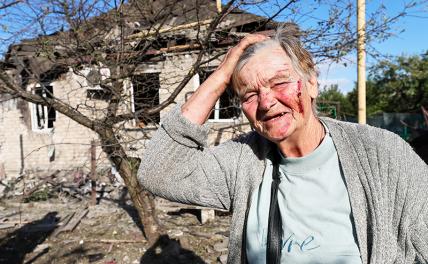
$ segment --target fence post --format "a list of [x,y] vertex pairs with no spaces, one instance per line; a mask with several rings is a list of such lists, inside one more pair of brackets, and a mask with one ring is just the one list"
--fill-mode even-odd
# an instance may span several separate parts
[[91,205],[95,205],[96,203],[96,147],[95,140],[92,140],[91,143],[91,177],[90,175],[91,181]]

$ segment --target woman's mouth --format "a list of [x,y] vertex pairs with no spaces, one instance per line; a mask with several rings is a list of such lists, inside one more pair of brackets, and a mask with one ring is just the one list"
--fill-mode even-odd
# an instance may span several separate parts
[[267,122],[268,121],[273,121],[278,119],[285,115],[288,112],[280,112],[280,113],[273,115],[268,116],[263,119],[263,121]]

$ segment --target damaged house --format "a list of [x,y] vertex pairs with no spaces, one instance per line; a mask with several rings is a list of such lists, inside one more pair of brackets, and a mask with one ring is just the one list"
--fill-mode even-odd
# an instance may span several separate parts
[[[174,1],[151,1],[140,6],[134,0],[107,13],[84,20],[75,20],[73,27],[33,39],[25,40],[10,47],[0,67],[17,84],[24,90],[48,99],[55,99],[60,107],[67,107],[68,111],[82,114],[87,117],[105,121],[115,120],[116,137],[130,156],[138,157],[144,153],[144,143],[161,122],[164,114],[176,104],[184,102],[218,65],[227,50],[249,32],[270,30],[273,26],[269,19],[230,8],[226,10],[213,0],[192,0]],[[90,145],[93,140],[98,140],[97,133],[82,125],[84,120],[70,118],[51,107],[25,101],[12,94],[0,94],[0,179],[16,177],[24,173],[31,173],[55,171],[90,171]],[[240,110],[236,96],[230,92],[224,94],[217,103],[208,121],[213,128],[210,137],[210,144],[217,144],[249,128]],[[97,147],[97,167],[110,170],[111,166],[101,149]]]

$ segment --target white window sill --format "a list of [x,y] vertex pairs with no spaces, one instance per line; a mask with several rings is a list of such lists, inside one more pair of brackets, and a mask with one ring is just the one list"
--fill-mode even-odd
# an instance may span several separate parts
[[32,132],[40,134],[48,134],[53,132],[54,128],[49,128],[47,129],[32,129]]

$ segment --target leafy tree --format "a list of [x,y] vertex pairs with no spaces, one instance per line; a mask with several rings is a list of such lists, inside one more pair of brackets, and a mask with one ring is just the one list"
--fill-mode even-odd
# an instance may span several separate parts
[[381,109],[386,112],[409,112],[420,111],[420,106],[428,106],[428,51],[426,53],[420,56],[409,56],[411,57],[399,56],[396,60],[391,62],[387,61],[382,61],[371,70],[369,77],[369,79],[374,85],[373,90],[376,89],[379,95],[378,104]]
[[337,84],[333,84],[329,86],[325,86],[324,88],[320,90],[319,95],[317,99],[317,101],[319,105],[324,103],[325,104],[336,105],[337,107],[337,113],[339,118],[343,117],[345,115],[350,116],[354,116],[356,111],[355,106],[349,101],[348,96],[342,93],[339,88]]
[[[366,84],[366,89],[367,115],[370,116],[383,112],[420,112],[421,106],[428,107],[428,52],[423,53],[425,54],[412,56],[400,56],[391,61],[385,60],[371,67]],[[349,102],[356,107],[358,104],[357,86],[348,95]]]

